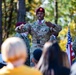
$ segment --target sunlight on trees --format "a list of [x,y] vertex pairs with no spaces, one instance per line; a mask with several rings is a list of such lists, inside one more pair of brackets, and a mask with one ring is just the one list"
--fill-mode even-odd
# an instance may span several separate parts
[[[60,32],[58,37],[60,37],[60,41],[59,44],[63,51],[66,51],[67,37],[68,30],[68,26],[67,26]],[[76,36],[75,25],[74,21],[73,21],[69,24],[70,28],[70,32],[72,37],[72,42],[73,42]]]
[[[70,24],[70,28],[73,41],[74,40],[76,35],[76,0],[58,0],[58,24],[62,26],[63,28],[63,29],[59,34],[58,38],[60,38],[60,43],[59,43],[62,49],[65,51],[66,47],[65,44],[66,46],[67,39],[66,35],[67,35],[68,28],[68,24]],[[3,37],[2,35],[3,39],[2,37],[3,40],[7,38],[6,36],[8,35],[9,36],[13,36],[15,34],[15,30],[13,29],[15,29],[15,25],[17,22],[17,1],[19,0],[2,0],[2,25]],[[54,14],[54,9],[55,5],[54,4],[54,0],[25,0],[26,18],[25,16],[27,23],[28,21],[32,22],[36,19],[35,14],[36,7],[37,9],[39,6],[43,6],[44,7],[46,12],[45,19],[46,21],[50,21],[50,22],[54,23],[55,19]],[[11,12],[11,16],[10,14]],[[9,31],[9,35],[8,33]],[[14,2],[11,2],[12,1]]]

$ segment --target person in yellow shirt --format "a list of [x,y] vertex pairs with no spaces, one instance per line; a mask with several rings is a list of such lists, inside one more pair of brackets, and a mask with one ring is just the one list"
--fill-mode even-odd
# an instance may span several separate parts
[[0,75],[41,75],[43,74],[39,71],[33,68],[27,67],[29,66],[24,65],[24,63],[27,58],[27,54],[26,50],[27,52],[26,46],[27,45],[25,45],[23,40],[17,37],[11,37],[7,39],[3,42],[3,43],[1,47],[1,51],[3,60],[6,61],[7,65],[8,66],[6,66],[1,69],[0,70]]

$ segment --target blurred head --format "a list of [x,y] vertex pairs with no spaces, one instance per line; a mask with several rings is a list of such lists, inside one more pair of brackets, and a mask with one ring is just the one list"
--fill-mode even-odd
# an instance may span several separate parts
[[59,65],[63,65],[63,53],[64,53],[61,49],[58,43],[59,42],[55,42],[54,44],[53,42],[54,51],[55,51],[57,55],[56,59],[57,57],[57,64]]
[[8,64],[8,62],[12,63],[18,61],[18,60],[22,60],[23,62],[24,63],[27,57],[26,46],[22,39],[21,39],[17,37],[10,37],[12,38],[7,38],[3,43],[1,47],[1,51],[3,60],[7,62]]
[[[47,71],[50,70],[52,68],[53,69],[57,64],[58,66],[58,53],[54,45],[55,44],[53,44],[49,45],[49,46],[45,52],[42,60],[42,65],[39,67],[41,72],[45,75],[45,73],[49,72]],[[41,67],[41,68],[40,69],[40,67]],[[46,68],[45,69],[45,67],[46,67]],[[47,74],[46,74],[46,75],[47,75]]]
[[42,65],[44,61],[44,56],[45,56],[47,51],[50,46],[52,46],[52,42],[46,42],[43,47],[43,50],[41,51],[43,51],[40,59],[37,65],[37,69],[41,69],[40,68]]
[[[53,68],[55,65],[60,65],[61,63],[60,61],[62,60],[60,59],[61,55],[60,54],[61,54],[60,48],[57,42],[56,43],[47,42],[47,43],[46,42],[43,49],[43,52],[40,60],[38,64],[38,70],[40,68],[40,66],[44,66],[44,67],[41,67],[42,70],[44,70],[44,67],[47,67],[46,69],[50,68],[51,67]],[[48,66],[48,67],[47,66]]]
[[[54,44],[49,46],[50,46],[47,48],[47,51],[45,52],[45,55],[44,55],[44,60],[46,62],[46,64],[51,65],[57,63],[58,60],[58,50],[56,49]],[[47,61],[47,62],[46,61]]]
[[33,56],[33,60],[32,61],[36,64],[37,64],[42,54],[42,50],[40,49],[36,49],[35,51],[34,49]]
[[43,20],[45,15],[45,11],[44,8],[40,7],[36,10],[36,15],[38,20]]

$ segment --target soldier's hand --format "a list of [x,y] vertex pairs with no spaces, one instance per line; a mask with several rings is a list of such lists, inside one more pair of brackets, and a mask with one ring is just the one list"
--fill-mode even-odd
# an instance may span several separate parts
[[24,24],[21,24],[19,27],[19,29],[22,29],[24,26]]
[[56,26],[50,22],[45,22],[47,26],[54,28]]

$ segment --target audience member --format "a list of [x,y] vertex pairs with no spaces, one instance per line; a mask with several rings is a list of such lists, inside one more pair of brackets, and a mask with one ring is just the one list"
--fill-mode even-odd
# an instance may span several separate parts
[[42,50],[40,49],[36,49],[35,51],[34,49],[32,61],[34,64],[36,68],[36,66],[42,54]]
[[[37,66],[38,69],[40,69],[41,72],[43,73],[43,75],[51,75],[51,70],[53,70],[54,73],[54,75],[69,75],[70,72],[69,68],[66,67],[63,65],[63,58],[60,59],[60,57],[62,57],[62,55],[60,56],[60,54],[63,54],[60,52],[59,48],[58,48],[59,47],[58,44],[55,43],[54,44],[50,42],[47,42],[47,43],[46,42],[44,46],[45,48],[43,48],[43,52],[39,62]],[[65,62],[66,62],[66,59]],[[49,46],[48,45],[49,45]],[[58,46],[58,47],[57,46]]]
[[[20,32],[16,32],[15,37],[19,37],[19,38],[23,39],[24,43],[25,42],[27,49],[28,54],[28,58],[25,64],[29,66],[30,66],[30,43],[28,37],[28,32],[26,31],[27,32],[22,31]],[[22,24],[27,24],[24,22],[18,22],[17,24],[16,22],[16,27],[20,26]]]
[[7,62],[7,66],[3,67],[0,71],[0,75],[42,75],[41,72],[40,72],[37,70],[33,68],[27,67],[29,66],[24,65],[25,60],[26,61],[27,57],[27,53],[26,49],[27,51],[26,46],[23,40],[19,38],[15,37],[11,37],[11,38],[6,39],[2,45],[1,47],[1,51],[3,60]]
[[67,53],[61,50],[61,49],[58,43],[56,43],[58,42],[54,43],[55,48],[59,54],[58,55],[60,64],[65,67],[68,68],[70,68],[70,65]]

